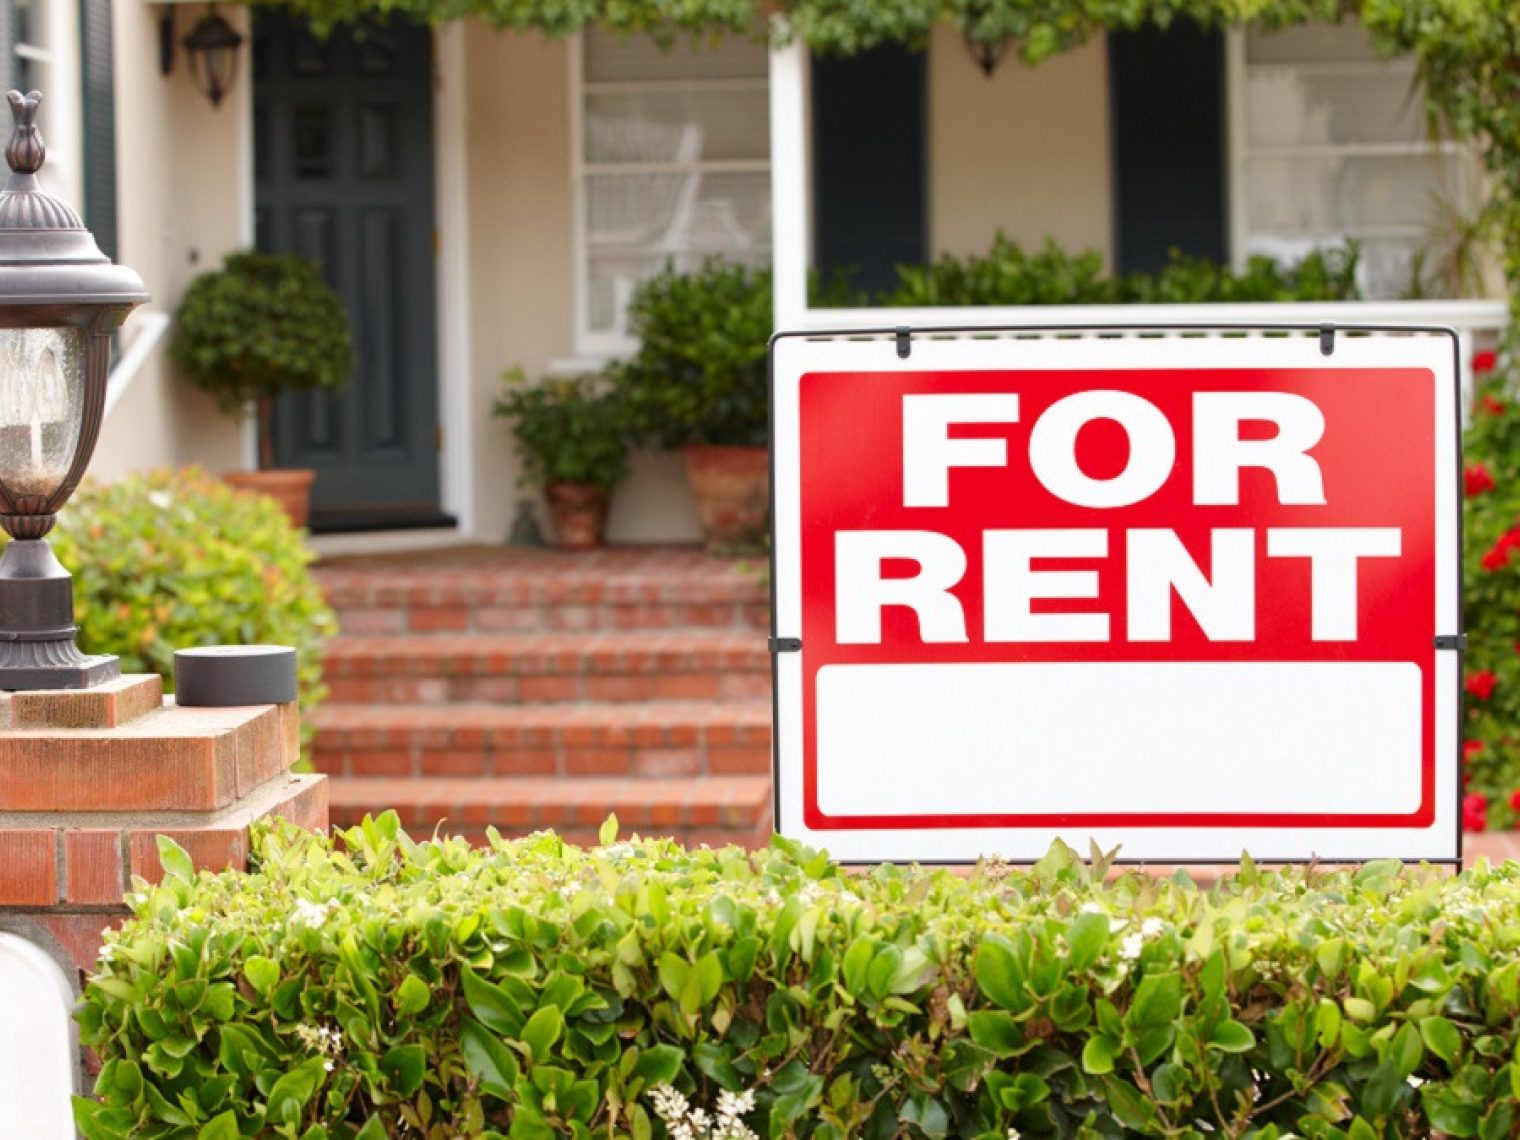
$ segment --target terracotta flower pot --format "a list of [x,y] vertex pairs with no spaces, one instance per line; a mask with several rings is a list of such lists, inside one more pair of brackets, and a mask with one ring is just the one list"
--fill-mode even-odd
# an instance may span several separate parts
[[555,544],[562,549],[586,549],[600,546],[608,501],[608,492],[595,484],[560,482],[551,482],[544,488],[552,516],[555,535]]
[[736,554],[755,553],[764,550],[769,514],[769,451],[763,446],[690,446],[682,449],[686,470],[693,489],[705,548],[714,554]]
[[275,499],[296,528],[304,528],[308,522],[311,490],[316,471],[309,469],[269,469],[271,470],[229,472],[222,474],[223,481],[239,490],[262,494]]

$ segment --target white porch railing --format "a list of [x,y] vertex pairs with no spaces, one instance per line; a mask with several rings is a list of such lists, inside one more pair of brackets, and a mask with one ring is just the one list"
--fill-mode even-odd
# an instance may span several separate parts
[[1240,327],[1271,325],[1413,326],[1453,328],[1461,343],[1462,390],[1466,399],[1471,397],[1472,378],[1471,363],[1475,353],[1496,344],[1510,320],[1508,304],[1501,300],[1458,300],[1448,301],[1269,302],[1178,305],[1055,305],[1004,307],[793,309],[786,324],[778,318],[779,331],[846,331],[854,329],[960,327],[1030,327],[1057,336],[1084,330],[1118,327],[1162,331],[1201,325]]
[[109,417],[114,408],[138,374],[169,328],[171,321],[170,315],[158,309],[144,309],[133,315],[127,329],[134,330],[109,375],[103,417]]

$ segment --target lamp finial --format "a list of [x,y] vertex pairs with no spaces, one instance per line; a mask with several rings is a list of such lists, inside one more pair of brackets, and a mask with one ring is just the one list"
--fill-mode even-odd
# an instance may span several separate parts
[[44,142],[35,122],[42,94],[35,90],[23,95],[20,91],[12,90],[6,95],[15,119],[14,131],[6,147],[6,158],[12,170],[19,174],[35,174],[41,168],[46,154]]

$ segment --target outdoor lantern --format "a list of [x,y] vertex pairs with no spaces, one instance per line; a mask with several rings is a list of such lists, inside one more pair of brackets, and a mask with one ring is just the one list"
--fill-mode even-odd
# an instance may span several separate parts
[[120,676],[116,657],[85,657],[76,646],[71,577],[52,554],[46,537],[89,464],[103,416],[111,336],[132,309],[148,299],[139,275],[106,259],[72,207],[42,190],[36,177],[46,153],[35,122],[41,95],[11,91],[7,97],[16,120],[5,154],[12,172],[0,195],[0,525],[11,538],[0,558],[0,690],[85,688]]
[[231,87],[236,75],[243,37],[222,17],[217,13],[214,5],[182,41],[187,53],[189,67],[194,84],[217,106]]

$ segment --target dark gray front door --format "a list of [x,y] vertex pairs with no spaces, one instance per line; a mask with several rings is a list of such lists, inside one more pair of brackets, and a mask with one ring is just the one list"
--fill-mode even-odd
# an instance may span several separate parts
[[254,16],[256,230],[260,249],[301,254],[317,261],[350,310],[359,363],[342,395],[296,394],[281,398],[275,411],[275,453],[278,466],[314,467],[313,530],[438,523],[438,432],[434,289],[433,155],[430,32],[405,23],[337,30],[323,42],[285,13],[260,10]]

